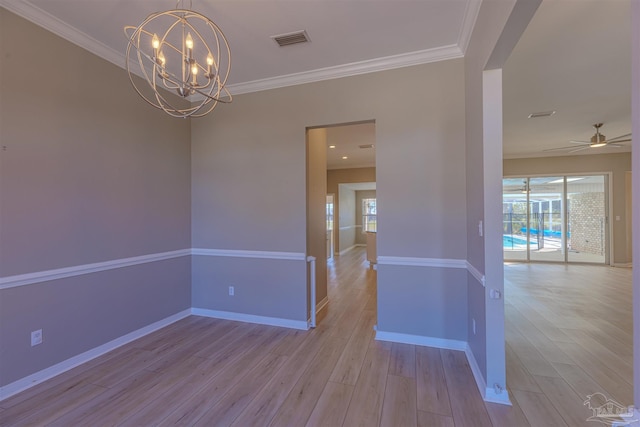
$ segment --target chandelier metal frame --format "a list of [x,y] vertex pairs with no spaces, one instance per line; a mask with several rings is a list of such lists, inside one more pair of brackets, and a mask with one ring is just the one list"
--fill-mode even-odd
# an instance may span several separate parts
[[[225,86],[229,75],[231,64],[231,54],[228,42],[221,30],[212,20],[197,12],[187,9],[179,9],[177,4],[176,9],[152,13],[138,26],[127,26],[123,29],[129,40],[126,51],[126,67],[131,83],[138,94],[148,103],[174,117],[201,117],[209,113],[220,103],[231,103],[232,96]],[[166,91],[174,92],[183,100],[172,98]],[[136,79],[133,74],[141,76],[147,83]],[[189,103],[188,107],[180,104]]]

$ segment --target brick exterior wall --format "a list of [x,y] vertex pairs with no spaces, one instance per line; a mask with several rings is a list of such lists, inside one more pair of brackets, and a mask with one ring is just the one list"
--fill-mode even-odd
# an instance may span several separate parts
[[580,252],[603,255],[604,249],[605,218],[604,193],[599,192],[597,193],[580,193],[569,196],[569,209],[570,239],[571,249]]

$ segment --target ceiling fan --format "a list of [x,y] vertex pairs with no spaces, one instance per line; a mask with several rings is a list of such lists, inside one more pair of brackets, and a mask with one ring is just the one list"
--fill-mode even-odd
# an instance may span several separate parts
[[598,123],[593,125],[596,131],[596,133],[591,137],[590,141],[583,141],[571,140],[570,143],[579,144],[579,146],[571,146],[542,150],[545,151],[569,150],[568,154],[590,148],[609,147],[622,147],[624,146],[619,144],[631,141],[631,133],[608,139],[600,132],[600,129],[603,125],[603,123]]

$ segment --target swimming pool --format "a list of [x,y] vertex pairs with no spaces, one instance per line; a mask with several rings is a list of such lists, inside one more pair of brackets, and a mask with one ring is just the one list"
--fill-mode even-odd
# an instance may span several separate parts
[[527,244],[527,243],[526,239],[514,236],[503,235],[503,248],[525,248]]

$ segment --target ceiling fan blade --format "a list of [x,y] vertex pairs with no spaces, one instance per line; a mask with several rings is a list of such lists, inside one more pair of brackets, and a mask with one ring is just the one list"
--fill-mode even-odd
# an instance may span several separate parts
[[576,144],[591,144],[591,142],[589,141],[583,141],[571,140],[568,142]]
[[621,148],[625,146],[617,144],[617,142],[615,143],[608,143],[604,146],[609,147],[617,147]]
[[569,153],[573,153],[575,152],[584,150],[590,148],[589,146],[585,146],[577,148],[576,148],[572,150],[566,152]]
[[571,149],[575,149],[575,147],[573,146],[569,146],[568,147],[564,147],[549,149],[545,149],[541,151],[547,152],[552,151],[566,150]]
[[[629,133],[629,134],[621,135],[617,137],[609,139],[608,141],[613,142],[622,142],[617,140],[628,138],[633,134]],[[629,138],[628,140],[630,140]]]
[[613,143],[617,143],[615,144],[629,142],[632,140],[630,139],[624,139],[622,140],[609,140],[608,139],[607,144]]

